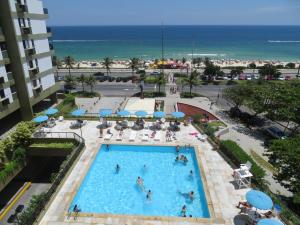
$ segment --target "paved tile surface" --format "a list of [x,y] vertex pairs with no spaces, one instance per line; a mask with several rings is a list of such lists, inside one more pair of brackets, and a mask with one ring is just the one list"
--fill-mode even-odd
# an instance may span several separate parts
[[[236,190],[232,182],[232,169],[216,151],[213,151],[211,145],[206,142],[201,142],[189,133],[196,131],[193,126],[181,126],[181,131],[177,133],[177,140],[170,142],[166,142],[164,132],[161,136],[161,141],[150,140],[146,143],[141,141],[142,135],[142,131],[138,132],[138,136],[134,142],[130,142],[130,144],[147,144],[168,145],[181,145],[190,144],[196,147],[199,155],[205,176],[203,178],[206,182],[211,201],[214,211],[216,219],[212,219],[208,222],[194,218],[190,219],[177,218],[161,219],[122,216],[106,215],[108,216],[92,215],[81,215],[75,219],[73,218],[68,218],[67,213],[69,206],[81,183],[101,144],[106,143],[118,143],[129,144],[128,139],[130,130],[125,130],[125,138],[121,142],[116,141],[117,133],[116,129],[111,129],[113,136],[110,141],[104,141],[103,138],[99,138],[99,131],[97,128],[100,122],[93,121],[89,121],[86,126],[82,128],[83,136],[86,140],[86,147],[75,166],[74,166],[43,217],[39,224],[42,225],[63,225],[68,224],[79,225],[95,224],[126,225],[180,225],[187,224],[191,225],[202,224],[234,224],[233,219],[237,215],[238,211],[235,206],[239,200],[243,199],[248,189],[244,189]],[[51,131],[71,131],[80,134],[80,130],[70,130],[71,121],[64,121],[57,124]]]

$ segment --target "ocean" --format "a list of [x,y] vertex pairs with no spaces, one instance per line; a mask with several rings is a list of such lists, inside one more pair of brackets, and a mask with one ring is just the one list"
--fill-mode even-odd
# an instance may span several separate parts
[[[189,58],[193,57],[209,57],[213,59],[265,60],[300,61],[300,26],[164,26],[164,54],[165,58],[171,58],[180,59],[183,57]],[[70,55],[77,60],[100,60],[105,57],[109,57],[122,60],[137,57],[141,59],[150,59],[161,58],[162,34],[162,26],[74,26],[70,27],[62,26],[53,26],[52,31],[53,36],[52,39],[56,54],[60,58]]]

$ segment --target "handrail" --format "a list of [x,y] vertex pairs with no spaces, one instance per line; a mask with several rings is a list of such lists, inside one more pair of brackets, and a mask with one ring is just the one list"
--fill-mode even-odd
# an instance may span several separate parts
[[34,138],[62,138],[73,139],[79,142],[80,144],[84,144],[85,142],[84,138],[83,138],[77,134],[73,132],[44,132],[38,131],[40,132],[35,132],[33,135]]

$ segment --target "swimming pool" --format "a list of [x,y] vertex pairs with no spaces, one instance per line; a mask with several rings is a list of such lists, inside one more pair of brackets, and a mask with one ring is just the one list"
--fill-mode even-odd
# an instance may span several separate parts
[[[193,147],[180,149],[180,153],[186,156],[189,162],[185,165],[180,162],[175,162],[176,155],[176,148],[173,146],[149,146],[127,145],[110,145],[108,151],[105,145],[102,145],[93,162],[71,204],[71,209],[76,203],[83,213],[111,214],[132,215],[157,216],[163,216],[174,217],[181,216],[181,209],[184,204],[187,208],[187,216],[202,218],[210,218],[207,202],[199,170],[195,151]],[[139,175],[144,180],[145,192],[135,183]],[[184,194],[194,190],[195,198],[192,202],[186,194]],[[146,198],[148,190],[151,190],[152,194],[151,200]],[[115,170],[117,163],[120,167],[119,173]],[[194,176],[189,176],[192,169]]]

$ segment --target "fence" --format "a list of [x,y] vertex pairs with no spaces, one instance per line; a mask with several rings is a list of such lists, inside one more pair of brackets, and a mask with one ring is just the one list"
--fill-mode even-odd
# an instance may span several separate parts
[[33,135],[34,138],[39,139],[71,139],[75,140],[80,144],[84,144],[85,142],[84,138],[83,138],[77,134],[73,132],[35,132]]

